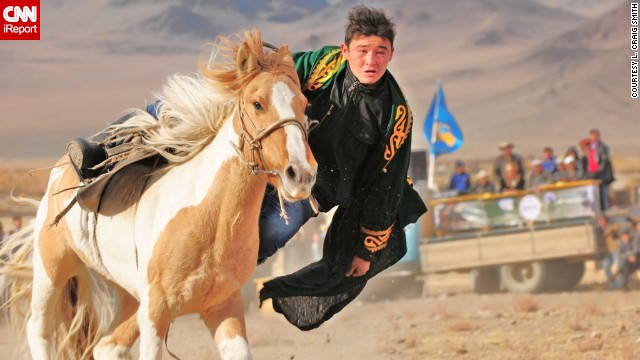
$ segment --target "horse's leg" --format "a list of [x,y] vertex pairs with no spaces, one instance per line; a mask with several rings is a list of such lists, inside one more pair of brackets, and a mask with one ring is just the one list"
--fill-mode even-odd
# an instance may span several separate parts
[[139,336],[139,331],[136,314],[139,304],[137,300],[122,288],[116,285],[113,285],[116,289],[119,295],[119,312],[115,321],[118,325],[111,334],[102,338],[94,349],[93,353],[95,360],[108,359],[130,359],[130,351],[133,345]]
[[252,359],[250,349],[247,341],[243,301],[239,289],[231,297],[221,304],[214,307],[202,313],[201,316],[216,342],[220,354],[220,358],[224,360],[236,360],[234,359],[248,360]]
[[171,312],[165,298],[165,292],[157,282],[151,282],[146,289],[141,295],[140,305],[137,314],[137,318],[140,334],[140,359],[161,359],[162,351],[162,341],[167,333],[171,318]]
[[31,314],[27,323],[27,338],[31,355],[34,360],[49,359],[52,348],[51,340],[50,336],[54,318],[55,304],[63,289],[62,287],[55,287],[43,267],[39,252],[35,251],[33,256],[34,266],[31,306]]
[[62,236],[60,228],[46,229],[45,227],[34,245],[33,262],[33,279],[31,305],[31,314],[27,323],[27,338],[33,360],[49,359],[53,356],[51,352],[53,347],[52,340],[52,335],[55,323],[59,317],[57,313],[59,301],[69,279],[81,271],[83,264],[73,251],[67,247]]

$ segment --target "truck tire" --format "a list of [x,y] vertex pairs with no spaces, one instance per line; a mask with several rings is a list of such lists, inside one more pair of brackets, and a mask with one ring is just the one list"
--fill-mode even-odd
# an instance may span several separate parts
[[502,283],[507,290],[511,292],[522,293],[537,293],[546,290],[552,271],[552,267],[549,262],[539,261],[502,265],[500,268],[500,276]]
[[567,262],[567,267],[570,274],[572,274],[571,281],[568,281],[565,290],[569,290],[572,289],[580,283],[585,273],[585,266],[584,262]]
[[500,280],[500,276],[498,268],[494,267],[488,267],[476,269],[471,272],[472,282],[474,292],[481,294],[487,294],[496,293],[500,291],[501,284]]
[[565,291],[573,289],[580,281],[584,275],[585,269],[584,262],[571,262],[564,260],[557,260],[552,263],[554,276],[551,276],[548,290],[553,291]]

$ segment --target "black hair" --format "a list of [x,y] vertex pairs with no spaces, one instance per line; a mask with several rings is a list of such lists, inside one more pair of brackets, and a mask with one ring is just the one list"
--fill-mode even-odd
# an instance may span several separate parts
[[375,35],[389,40],[392,47],[396,33],[395,25],[385,14],[383,10],[371,7],[360,5],[351,9],[348,16],[348,23],[346,27],[345,40],[345,44],[348,46],[355,36],[370,36]]
[[571,152],[573,152],[575,155],[577,161],[577,156],[579,156],[578,150],[575,146],[571,146],[567,149],[566,154],[567,154]]

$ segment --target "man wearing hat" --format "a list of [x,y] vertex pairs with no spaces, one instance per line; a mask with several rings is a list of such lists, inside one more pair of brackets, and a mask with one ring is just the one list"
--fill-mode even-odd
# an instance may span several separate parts
[[468,193],[471,185],[470,180],[470,176],[466,171],[464,162],[461,160],[456,160],[454,167],[454,172],[451,177],[449,189],[452,190],[456,190],[460,194],[464,194]]
[[505,182],[503,171],[507,164],[514,163],[516,164],[519,172],[520,178],[524,179],[524,166],[522,158],[518,155],[513,152],[514,145],[510,142],[502,142],[499,148],[502,152],[496,159],[494,163],[494,173],[495,177],[500,183],[502,189]]
[[631,276],[638,267],[638,257],[640,249],[637,238],[632,239],[631,229],[628,225],[620,228],[618,232],[617,257],[619,263],[617,273],[615,287],[619,287],[627,289],[629,286],[629,281]]
[[568,155],[561,160],[564,165],[564,181],[573,181],[580,180],[582,176],[579,173],[576,166],[576,159],[572,155]]
[[489,179],[487,171],[483,169],[478,172],[476,176],[476,181],[470,189],[470,193],[479,194],[492,193],[496,193],[496,187]]

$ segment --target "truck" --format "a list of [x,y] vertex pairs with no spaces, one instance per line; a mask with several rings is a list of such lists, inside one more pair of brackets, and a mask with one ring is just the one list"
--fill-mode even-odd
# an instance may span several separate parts
[[599,181],[594,180],[577,181],[547,185],[531,190],[494,194],[465,195],[430,199],[425,235],[419,242],[419,259],[422,273],[427,275],[451,272],[467,272],[471,274],[474,291],[481,293],[497,292],[503,289],[510,292],[529,293],[570,290],[579,283],[585,271],[585,262],[589,260],[599,260],[608,250],[598,225],[598,217],[602,215],[600,209]]

